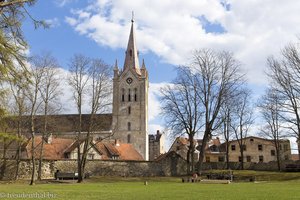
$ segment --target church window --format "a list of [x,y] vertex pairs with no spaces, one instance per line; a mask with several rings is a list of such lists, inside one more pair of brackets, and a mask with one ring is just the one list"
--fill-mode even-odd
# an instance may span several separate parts
[[134,91],[134,101],[137,101],[137,88],[135,88]]
[[124,102],[125,100],[125,89],[123,87],[122,92],[121,101]]
[[131,58],[132,56],[132,52],[131,48],[129,52],[130,56]]
[[128,131],[131,131],[131,123],[129,121],[127,124]]
[[131,143],[131,135],[129,133],[127,136],[127,143]]
[[130,103],[131,99],[131,91],[132,90],[128,89],[128,100]]
[[131,112],[131,106],[129,106],[128,109],[128,113],[130,116]]

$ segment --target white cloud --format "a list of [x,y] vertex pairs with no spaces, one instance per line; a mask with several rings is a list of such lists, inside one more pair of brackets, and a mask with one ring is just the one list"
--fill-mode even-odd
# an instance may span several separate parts
[[[248,73],[248,77],[251,82],[257,84],[265,83],[264,69],[266,63],[266,59],[269,55],[278,53],[283,46],[291,41],[295,41],[296,37],[300,32],[300,26],[296,26],[299,17],[300,1],[293,0],[285,1],[275,1],[268,0],[264,1],[210,0],[205,1],[191,0],[190,1],[170,0],[163,1],[157,0],[150,1],[144,0],[137,1],[105,0],[97,0],[92,3],[86,8],[73,12],[72,20],[66,18],[69,24],[74,27],[76,31],[93,39],[98,43],[113,48],[125,48],[128,35],[130,15],[133,9],[135,13],[138,42],[139,48],[143,51],[151,51],[158,55],[162,60],[175,65],[186,63],[190,53],[193,49],[202,48],[211,48],[232,51],[243,64],[245,69]],[[225,32],[221,33],[208,33],[205,27],[208,23],[202,20],[203,16],[211,23],[215,24],[219,24],[224,28]],[[226,8],[220,3],[227,4]]]
[[58,18],[54,18],[52,19],[48,19],[44,21],[52,28],[60,26],[60,22]]
[[55,4],[60,7],[62,7],[75,1],[78,1],[76,0],[55,0]]

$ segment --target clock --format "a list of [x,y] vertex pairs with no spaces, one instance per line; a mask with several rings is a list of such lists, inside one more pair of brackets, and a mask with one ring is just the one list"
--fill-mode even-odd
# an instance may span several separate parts
[[126,79],[126,81],[129,85],[130,84],[133,82],[133,79],[129,77],[129,78]]

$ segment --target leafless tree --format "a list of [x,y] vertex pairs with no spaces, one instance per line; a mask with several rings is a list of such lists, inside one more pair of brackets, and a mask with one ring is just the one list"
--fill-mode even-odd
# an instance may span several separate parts
[[272,140],[275,147],[277,162],[278,169],[280,172],[281,168],[281,157],[280,144],[280,140],[283,139],[284,135],[282,131],[282,121],[280,116],[280,112],[281,100],[275,90],[269,88],[261,98],[258,103],[258,107],[260,110],[262,117],[263,121],[264,119],[265,124],[261,130],[262,134],[262,136]]
[[241,88],[238,97],[235,102],[234,110],[233,110],[230,122],[230,125],[233,130],[240,149],[240,165],[241,169],[244,169],[244,151],[246,151],[245,139],[247,136],[250,127],[254,122],[253,111],[253,107],[251,104],[251,92],[249,89],[245,88]]
[[199,99],[197,97],[197,84],[195,76],[189,68],[183,66],[177,68],[177,78],[173,81],[172,85],[165,86],[161,89],[162,97],[161,101],[162,103],[162,114],[165,118],[166,126],[172,130],[172,135],[179,135],[188,134],[189,144],[187,155],[187,173],[194,173],[194,160],[195,162],[194,154],[195,150],[194,137],[200,128],[202,115],[200,103]]
[[[28,105],[26,105],[26,97],[25,92],[26,94],[26,89],[28,86],[29,82],[26,77],[21,78],[23,79],[17,79],[14,81],[9,81],[11,94],[12,97],[11,104],[9,112],[15,115],[16,115],[15,121],[17,122],[17,135],[20,140],[23,136],[24,126],[24,117],[25,113],[28,113]],[[18,145],[15,157],[16,163],[15,180],[17,180],[19,175],[19,170],[21,154],[21,147],[22,143],[19,139],[18,141]],[[19,73],[23,72],[27,74],[27,70],[25,71],[21,70]]]
[[83,161],[81,155],[81,151],[80,147],[81,143],[81,139],[83,138],[82,133],[82,110],[84,94],[86,91],[90,77],[89,76],[88,70],[90,66],[91,62],[90,58],[88,58],[82,55],[74,55],[70,63],[70,69],[71,75],[69,78],[69,83],[73,90],[73,97],[75,101],[79,116],[79,120],[77,130],[77,157],[78,177],[78,181],[79,183],[83,181],[84,176],[83,165]]
[[89,151],[92,146],[90,144],[93,137],[93,134],[97,127],[98,122],[95,121],[95,116],[97,113],[105,111],[107,107],[111,105],[111,88],[112,90],[111,83],[111,76],[112,68],[103,61],[99,59],[92,59],[89,67],[88,72],[90,79],[88,86],[88,93],[90,96],[90,113],[89,117],[87,134],[84,140],[84,144],[83,149],[81,160],[81,171],[84,175],[87,157]]
[[281,116],[282,119],[289,124],[286,128],[290,131],[290,136],[295,137],[298,142],[298,154],[300,160],[300,114],[299,110],[300,90],[300,52],[299,45],[295,44],[291,44],[282,49],[281,56],[277,59],[271,56],[268,60],[268,66],[269,72],[267,73],[271,80],[271,84],[272,88],[278,95],[281,100],[282,100],[280,104]]
[[237,96],[233,94],[229,96],[228,96],[221,109],[221,113],[220,113],[222,117],[223,126],[220,127],[221,136],[222,134],[224,137],[225,143],[225,147],[226,157],[225,155],[226,163],[226,168],[228,169],[230,168],[229,163],[230,158],[229,151],[229,142],[233,137],[234,134],[232,130],[230,125],[231,121],[232,111],[234,110],[235,102],[235,98],[237,98]]
[[33,59],[30,66],[31,67],[30,72],[30,83],[28,87],[26,89],[25,95],[28,100],[29,108],[30,124],[31,144],[31,151],[32,171],[30,185],[33,185],[35,181],[35,161],[36,157],[35,148],[36,147],[35,142],[35,136],[36,132],[35,119],[37,113],[42,103],[40,94],[39,89],[41,86],[43,75],[43,69],[39,68],[38,62],[37,64],[34,59]]
[[[41,106],[43,107],[43,119],[44,117],[42,136],[41,144],[39,144],[40,148],[39,156],[38,173],[37,179],[41,181],[42,171],[42,167],[43,153],[44,144],[46,139],[49,135],[47,128],[48,124],[48,117],[49,113],[55,109],[59,110],[59,104],[57,100],[58,96],[62,93],[58,90],[59,84],[59,70],[58,72],[59,65],[57,61],[51,54],[47,52],[40,55],[36,55],[31,58],[31,63],[34,63],[34,67],[38,68],[38,73],[40,73],[40,85],[38,89],[42,102]],[[52,104],[55,107],[51,107]]]
[[199,100],[204,113],[204,131],[201,149],[199,159],[199,166],[198,170],[201,171],[207,143],[211,137],[213,131],[217,129],[222,123],[222,118],[220,115],[220,110],[225,101],[227,96],[238,88],[241,81],[243,77],[240,72],[239,69],[240,64],[234,59],[232,54],[224,51],[220,52],[216,52],[212,50],[206,49],[195,51],[192,62],[191,67],[196,75],[197,89],[197,97]]

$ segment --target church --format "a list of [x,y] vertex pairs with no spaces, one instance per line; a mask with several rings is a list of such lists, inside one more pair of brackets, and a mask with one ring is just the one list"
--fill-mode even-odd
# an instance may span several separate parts
[[148,78],[148,73],[143,59],[141,68],[139,61],[139,55],[135,39],[134,21],[132,18],[131,23],[131,28],[127,48],[125,54],[125,59],[123,68],[120,70],[116,61],[114,68],[113,87],[113,102],[112,127],[113,137],[125,143],[131,143],[138,152],[142,155],[145,160],[148,160],[148,89],[149,85]]
[[[117,159],[121,158],[129,160],[149,160],[153,160],[159,156],[162,152],[163,138],[158,130],[156,135],[148,135],[148,91],[149,85],[148,74],[144,60],[140,64],[135,35],[134,20],[132,19],[127,48],[125,54],[124,64],[121,69],[116,62],[113,68],[113,92],[112,113],[106,114],[97,114],[95,117],[96,124],[93,133],[93,140],[96,146],[94,153],[90,153],[90,158],[97,159]],[[47,130],[52,134],[44,138],[47,147],[52,152],[56,151],[54,158],[51,154],[48,159],[65,159],[76,158],[76,156],[72,156],[73,148],[76,141],[78,126],[78,114],[61,114],[57,115],[52,115],[48,116]],[[43,116],[39,115],[35,117],[36,145],[38,147],[42,141],[39,133],[43,132]],[[82,125],[81,130],[82,134],[87,133],[88,129],[87,125],[90,119],[90,114],[82,114]],[[24,135],[26,135],[26,130],[30,130],[29,125],[29,118],[25,117],[24,124]],[[29,139],[27,142],[29,147],[23,150],[30,153],[30,134],[27,134]],[[98,142],[101,142],[102,147],[97,147]],[[11,127],[17,127],[17,124],[12,124]]]

